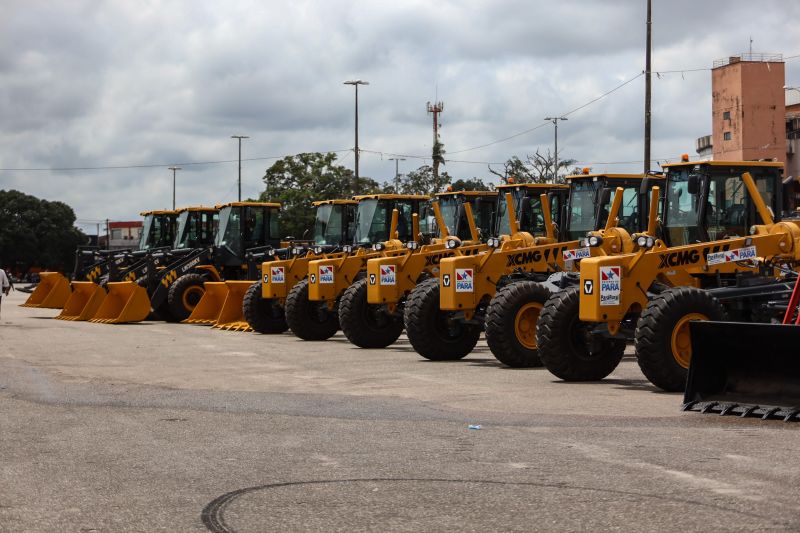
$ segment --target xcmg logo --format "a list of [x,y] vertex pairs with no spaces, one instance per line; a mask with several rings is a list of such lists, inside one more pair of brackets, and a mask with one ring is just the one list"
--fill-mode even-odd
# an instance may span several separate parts
[[519,266],[544,260],[544,261],[555,260],[561,256],[563,260],[563,252],[568,249],[566,246],[558,248],[547,248],[543,250],[533,250],[525,252],[521,252],[507,256],[507,262],[506,267]]
[[425,266],[438,265],[443,258],[450,257],[454,256],[456,252],[451,251],[447,252],[444,252],[433,255],[425,256]]
[[675,267],[699,262],[700,256],[699,251],[694,249],[692,250],[687,250],[676,252],[660,254],[660,261],[659,268],[664,268]]

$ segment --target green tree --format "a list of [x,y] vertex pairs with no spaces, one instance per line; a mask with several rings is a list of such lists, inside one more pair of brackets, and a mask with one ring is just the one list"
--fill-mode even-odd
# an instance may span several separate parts
[[435,193],[444,191],[451,182],[451,178],[447,172],[442,173],[438,176],[434,173],[434,169],[429,165],[423,165],[417,169],[400,176],[399,187],[396,191],[394,186],[387,186],[385,190],[395,192],[402,194],[413,194],[430,195]]
[[[274,201],[282,203],[281,216],[282,233],[300,239],[306,231],[313,229],[314,217],[312,201],[352,197],[353,172],[343,166],[336,163],[337,155],[333,153],[305,153],[286,157],[277,161],[267,169],[263,178],[267,189],[260,194],[260,201]],[[361,176],[359,180],[359,194],[368,194],[381,191],[378,183],[370,178]]]
[[516,155],[512,157],[504,163],[503,172],[498,172],[490,167],[489,171],[496,176],[500,177],[503,183],[507,183],[509,177],[513,177],[517,183],[564,183],[564,176],[569,172],[569,168],[577,162],[573,159],[558,160],[558,174],[554,177],[555,156],[548,150],[541,154],[538,148],[533,155],[527,155],[525,161],[520,160]]
[[19,273],[27,272],[30,267],[37,267],[68,272],[72,269],[76,247],[88,239],[81,231],[73,226],[76,218],[72,208],[63,202],[43,200],[16,190],[0,191],[0,266]]
[[492,190],[492,187],[476,177],[465,179],[461,178],[451,183],[451,186],[454,191],[488,191]]

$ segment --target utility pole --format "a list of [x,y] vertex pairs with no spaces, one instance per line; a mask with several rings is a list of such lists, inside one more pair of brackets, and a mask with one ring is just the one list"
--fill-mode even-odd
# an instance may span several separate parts
[[645,115],[644,144],[644,174],[650,172],[651,142],[651,43],[651,0],[647,0],[646,42],[646,56],[645,79]]
[[442,157],[439,150],[439,134],[438,129],[440,125],[438,117],[440,113],[444,111],[444,103],[440,101],[432,105],[431,102],[427,102],[427,110],[429,114],[432,114],[433,118],[433,148],[432,153],[434,178],[438,181],[439,174],[438,170]]
[[351,80],[343,82],[346,85],[352,85],[355,89],[355,145],[354,149],[355,161],[355,174],[354,179],[353,194],[357,195],[359,191],[359,167],[360,153],[358,141],[359,141],[358,128],[359,123],[358,114],[358,85],[369,85],[369,82],[358,79],[359,80]]
[[173,174],[173,192],[172,209],[175,210],[176,204],[176,171],[183,169],[180,167],[175,166],[171,166],[167,169],[172,170]]
[[395,161],[396,170],[395,181],[395,193],[399,193],[399,161],[404,161],[407,159],[403,158],[388,158],[389,161]]
[[241,201],[241,153],[242,139],[248,139],[250,136],[238,135],[232,135],[231,138],[238,139],[238,201],[242,202]]
[[110,248],[110,237],[111,239],[110,231],[109,227],[110,229],[109,219],[106,219],[106,238],[107,236],[106,243],[106,249],[109,250]]
[[555,134],[554,143],[554,182],[556,182],[558,178],[558,121],[564,121],[569,120],[564,116],[559,117],[545,117],[544,120],[552,122],[554,125]]

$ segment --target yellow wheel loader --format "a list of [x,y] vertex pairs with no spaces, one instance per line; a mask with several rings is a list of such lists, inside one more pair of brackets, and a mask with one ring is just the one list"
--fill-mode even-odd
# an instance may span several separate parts
[[[542,284],[556,272],[559,284],[576,283],[565,272],[573,269],[576,262],[592,253],[584,241],[588,232],[607,226],[608,237],[604,241],[604,247],[614,253],[630,245],[629,233],[639,228],[642,217],[639,196],[640,189],[650,187],[658,181],[659,177],[622,174],[585,174],[569,177],[569,185],[562,187],[560,195],[550,191],[544,201],[532,197],[526,202],[521,189],[516,191],[512,203],[521,205],[522,227],[528,226],[527,220],[535,220],[542,237],[520,229],[513,209],[506,209],[500,203],[501,237],[488,240],[489,251],[480,255],[448,258],[441,261],[439,282],[425,281],[412,291],[405,308],[407,336],[412,345],[421,356],[433,360],[454,360],[463,358],[472,351],[486,322],[487,309],[495,294],[507,285],[530,288],[541,302],[513,311],[513,332],[502,331],[507,340],[490,343],[490,347],[498,360],[512,367],[540,365],[536,355],[535,330],[538,311],[550,290]],[[513,351],[506,349],[505,341],[517,343]],[[504,323],[498,322],[498,329],[506,329]],[[553,217],[560,222],[556,228],[552,222]]]
[[406,243],[412,241],[420,235],[419,215],[421,206],[429,201],[429,197],[417,195],[376,194],[355,197],[358,202],[355,224],[355,235],[352,251],[345,253],[340,257],[317,259],[309,261],[306,279],[300,280],[287,294],[285,309],[286,321],[291,331],[302,340],[326,340],[339,331],[338,312],[339,301],[344,291],[357,280],[365,276],[367,260],[404,247]]
[[[135,258],[131,250],[102,250],[97,247],[81,246],[76,251],[75,264],[72,275],[73,284],[60,272],[40,272],[40,282],[25,302],[20,306],[60,309],[69,306],[67,315],[62,314],[57,317],[68,319],[79,315],[88,300],[96,301],[96,284],[108,282],[109,273],[127,268],[132,260],[139,260],[146,251],[153,247],[168,246],[172,241],[170,234],[174,236],[176,215],[174,211],[152,211],[143,213],[143,231],[138,250],[138,254]],[[77,295],[75,282],[92,282],[84,287],[79,286]],[[156,227],[163,230],[152,234],[147,230]]]
[[354,233],[354,224],[357,201],[353,200],[336,199],[314,202],[316,213],[313,237],[313,243],[309,246],[292,243],[283,250],[271,250],[268,255],[269,259],[263,262],[260,269],[261,279],[249,285],[239,306],[241,313],[249,328],[259,333],[272,334],[285,332],[288,328],[285,318],[284,309],[286,298],[290,290],[300,281],[306,278],[308,273],[308,263],[312,260],[327,257],[341,257],[352,245]]
[[583,259],[580,269],[580,285],[554,294],[543,307],[536,337],[542,362],[555,376],[568,381],[600,380],[613,371],[622,357],[626,339],[634,339],[637,359],[643,374],[656,386],[667,391],[683,391],[692,354],[690,324],[693,320],[722,320],[727,317],[746,322],[768,322],[777,318],[776,302],[785,306],[792,288],[784,272],[795,269],[800,261],[800,221],[775,222],[773,213],[780,212],[782,163],[706,161],[697,163],[685,162],[666,165],[667,179],[660,232],[664,239],[645,243],[633,253]]
[[[105,299],[107,292],[107,283],[137,278],[145,274],[149,268],[157,268],[161,262],[153,257],[156,252],[162,252],[171,248],[175,239],[178,211],[161,210],[140,213],[144,218],[138,249],[133,251],[127,250],[103,254],[93,250],[79,250],[76,259],[76,267],[70,287],[71,293],[61,312],[55,319],[78,321],[84,321],[93,318]],[[91,263],[87,268],[86,263]]]
[[[430,206],[440,236],[417,248],[416,241],[409,241],[411,246],[399,250],[386,252],[386,256],[369,260],[365,277],[355,282],[343,292],[339,305],[339,321],[342,331],[351,343],[363,348],[383,348],[395,342],[403,330],[403,307],[406,297],[419,281],[438,276],[440,260],[445,257],[474,254],[487,248],[481,241],[493,235],[493,214],[496,202],[497,192],[482,191],[438,192]],[[421,220],[431,219],[424,211]]]

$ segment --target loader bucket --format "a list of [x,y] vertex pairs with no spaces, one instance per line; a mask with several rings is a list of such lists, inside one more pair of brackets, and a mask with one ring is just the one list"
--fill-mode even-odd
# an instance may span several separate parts
[[70,295],[70,289],[68,280],[60,272],[39,272],[40,281],[36,288],[21,306],[24,307],[33,307],[59,309],[63,307]]
[[150,313],[151,305],[146,289],[133,282],[109,282],[108,287],[108,293],[94,316],[90,321],[98,323],[117,323],[138,322],[146,319]]
[[253,285],[253,281],[226,281],[228,292],[226,298],[215,323],[213,327],[215,328],[236,331],[253,331],[244,318],[243,311],[243,302],[244,296],[248,289]]
[[224,282],[204,282],[204,294],[198,302],[189,317],[181,322],[185,323],[194,324],[211,325],[215,323],[224,304],[228,292],[228,288]]
[[683,410],[717,413],[722,415],[757,416],[763,419],[779,418],[785,421],[800,420],[800,330],[800,326],[774,324],[696,321],[690,324],[692,344],[692,355],[684,398]]
[[83,321],[88,320],[94,317],[100,307],[106,296],[106,290],[96,283],[83,281],[85,282],[71,282],[72,293],[66,302],[62,312],[54,318],[64,320]]

